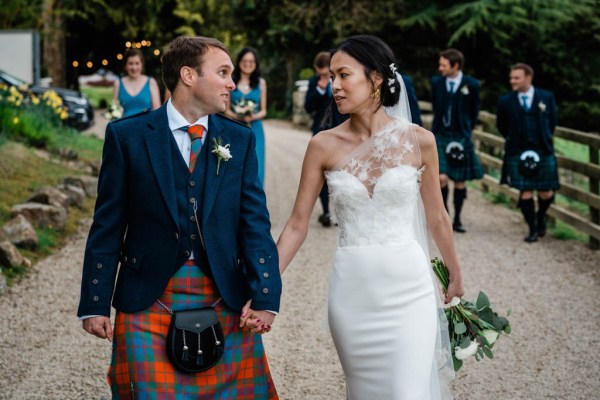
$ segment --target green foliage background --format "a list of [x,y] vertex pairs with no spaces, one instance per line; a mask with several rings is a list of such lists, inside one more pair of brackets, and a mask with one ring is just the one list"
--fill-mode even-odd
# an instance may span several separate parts
[[[396,53],[401,70],[410,74],[415,82],[420,100],[429,100],[429,80],[437,71],[438,51],[450,46],[458,48],[466,55],[466,71],[482,81],[483,108],[494,112],[498,96],[509,89],[507,80],[510,64],[527,61],[537,71],[534,84],[554,91],[559,105],[559,124],[588,131],[600,131],[600,54],[596,49],[600,48],[600,0],[398,0],[376,1],[356,0],[304,1],[282,0],[155,0],[143,1],[91,0],[61,0],[55,10],[65,16],[66,26],[57,28],[67,31],[67,59],[63,65],[68,69],[72,59],[97,59],[123,50],[125,41],[147,39],[162,47],[179,34],[215,36],[231,47],[233,57],[244,45],[251,45],[259,50],[263,73],[269,84],[269,107],[277,111],[289,111],[294,81],[302,69],[309,67],[316,52],[332,48],[341,38],[358,33],[369,33],[379,36],[390,44]],[[41,9],[49,0],[9,0],[0,11],[0,24],[6,29],[41,27]],[[148,57],[147,71],[156,77],[161,77],[158,58]],[[109,67],[119,73],[122,66],[110,63]],[[73,83],[77,76],[72,72],[69,77]]]

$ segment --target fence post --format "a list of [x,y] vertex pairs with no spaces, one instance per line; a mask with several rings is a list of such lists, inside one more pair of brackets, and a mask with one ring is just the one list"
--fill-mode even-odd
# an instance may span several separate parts
[[[590,163],[597,165],[599,164],[599,147],[593,145],[589,145],[589,159]],[[593,177],[589,177],[589,186],[590,192],[596,194],[600,194],[600,187],[599,180]],[[596,208],[590,207],[590,219],[592,223],[600,225],[600,210]],[[600,249],[600,241],[597,239],[590,236],[589,241],[589,248],[596,250]]]

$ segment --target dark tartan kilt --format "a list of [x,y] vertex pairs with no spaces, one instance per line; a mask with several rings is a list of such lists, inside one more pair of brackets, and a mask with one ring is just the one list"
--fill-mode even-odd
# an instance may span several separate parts
[[[167,357],[165,344],[171,317],[157,302],[145,310],[137,313],[116,313],[112,359],[108,374],[108,379],[114,399],[198,400],[229,399],[278,399],[268,366],[261,337],[239,327],[239,313],[229,308],[221,301],[215,306],[225,337],[225,351],[221,360],[212,369],[194,374],[183,374],[174,369]],[[220,297],[213,282],[193,261],[187,261],[170,280],[160,300],[175,311],[208,306]]]
[[544,154],[537,152],[540,156],[539,171],[537,175],[533,177],[525,177],[520,174],[518,166],[520,154],[505,157],[503,172],[502,183],[507,183],[512,187],[522,191],[540,190],[541,191],[556,190],[560,188],[556,157],[552,154]]
[[[479,179],[483,178],[484,172],[479,160],[475,153],[472,140],[465,138],[463,134],[445,134],[435,134],[436,139],[439,163],[439,173],[448,175],[451,180],[458,182],[462,182],[470,180]],[[453,141],[459,142],[463,145],[465,154],[465,162],[463,166],[459,167],[450,165],[447,161],[445,150],[448,144]]]

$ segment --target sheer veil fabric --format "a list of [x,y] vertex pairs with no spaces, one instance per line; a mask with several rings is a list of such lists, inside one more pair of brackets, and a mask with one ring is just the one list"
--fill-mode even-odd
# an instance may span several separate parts
[[[401,76],[390,66],[395,73],[395,78],[401,87],[400,98],[397,104],[392,107],[386,107],[385,111],[392,120],[340,161],[334,169],[325,173],[330,189],[330,194],[337,216],[339,227],[339,244],[335,264],[346,257],[347,263],[352,264],[357,257],[368,254],[368,250],[357,253],[350,257],[344,255],[344,249],[371,249],[375,246],[403,246],[409,242],[407,253],[416,251],[417,258],[410,256],[404,257],[404,249],[385,259],[394,268],[397,259],[410,267],[413,262],[418,264],[422,274],[426,280],[422,285],[435,295],[437,321],[431,321],[422,327],[416,319],[411,327],[411,318],[404,317],[409,328],[417,331],[421,329],[436,330],[430,337],[435,336],[435,348],[433,352],[431,368],[423,368],[431,371],[429,394],[409,398],[438,399],[452,399],[448,384],[454,377],[454,373],[446,318],[438,282],[429,264],[428,234],[424,209],[420,193],[420,178],[426,167],[422,163],[416,127],[412,122],[406,89]],[[347,289],[339,289],[343,283],[343,265],[334,264],[330,281],[330,293],[329,316],[330,329],[347,379],[348,399],[360,398],[367,393],[359,386],[369,386],[369,382],[355,383],[354,390],[351,382],[353,373],[351,365],[357,361],[347,350],[348,345],[343,338],[336,338],[340,330],[347,329],[332,314],[332,310],[340,315],[332,301],[341,302],[345,297],[335,295]],[[406,275],[402,275],[400,280],[411,280],[411,271]],[[403,293],[396,287],[396,292],[403,298]],[[373,387],[383,383],[371,381]],[[404,376],[400,373],[389,380]],[[409,243],[419,243],[415,247]],[[391,318],[397,315],[391,312]],[[404,346],[401,342],[396,346]]]

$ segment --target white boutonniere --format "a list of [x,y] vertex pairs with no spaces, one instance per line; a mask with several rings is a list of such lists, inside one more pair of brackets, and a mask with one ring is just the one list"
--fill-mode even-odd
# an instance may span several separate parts
[[469,86],[463,86],[461,90],[461,93],[464,95],[468,95],[470,93],[468,87]]
[[546,108],[546,105],[542,102],[541,101],[538,103],[538,107],[539,109],[542,113],[545,112]]
[[229,149],[230,144],[223,145],[221,136],[213,139],[213,148],[211,152],[217,157],[217,169],[216,174],[218,177],[219,173],[220,165],[221,161],[227,162],[232,156]]

